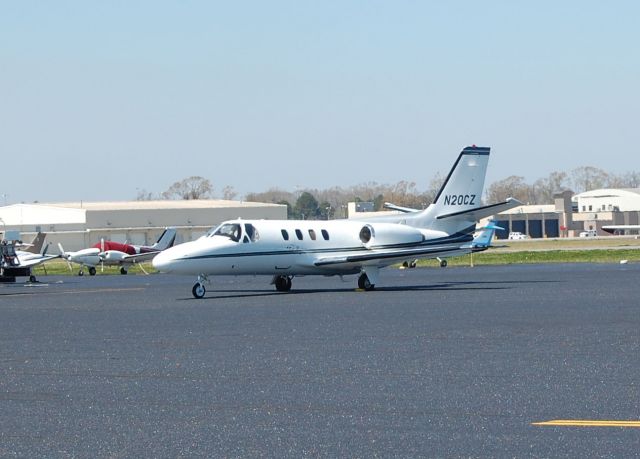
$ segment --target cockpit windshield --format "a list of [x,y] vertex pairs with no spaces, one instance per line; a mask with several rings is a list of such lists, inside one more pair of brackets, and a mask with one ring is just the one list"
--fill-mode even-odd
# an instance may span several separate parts
[[207,236],[220,236],[227,237],[236,242],[240,241],[241,231],[241,225],[236,223],[224,223],[215,229],[209,232]]

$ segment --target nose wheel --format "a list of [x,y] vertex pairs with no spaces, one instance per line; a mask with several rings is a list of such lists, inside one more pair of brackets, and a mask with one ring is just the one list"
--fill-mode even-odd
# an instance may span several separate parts
[[204,285],[200,283],[196,283],[193,287],[192,289],[192,293],[194,297],[194,298],[199,299],[203,298],[206,292],[206,289]]
[[204,283],[207,279],[206,276],[202,274],[198,276],[197,283],[193,286],[192,290],[192,294],[194,298],[199,299],[203,298],[206,292],[206,289]]

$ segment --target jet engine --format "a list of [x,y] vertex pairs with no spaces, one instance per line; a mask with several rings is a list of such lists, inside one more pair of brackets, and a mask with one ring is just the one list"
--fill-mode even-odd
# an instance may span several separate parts
[[393,246],[419,243],[425,241],[425,236],[419,229],[405,225],[389,223],[380,223],[376,224],[366,224],[360,229],[359,238],[365,247],[371,249],[386,246]]

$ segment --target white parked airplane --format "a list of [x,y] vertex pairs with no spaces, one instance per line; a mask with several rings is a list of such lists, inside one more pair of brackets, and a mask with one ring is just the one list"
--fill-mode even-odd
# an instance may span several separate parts
[[511,198],[504,202],[484,207],[481,202],[490,148],[473,146],[463,149],[432,204],[424,210],[374,218],[365,221],[349,220],[316,221],[306,220],[240,220],[226,221],[199,239],[170,248],[154,258],[153,265],[161,272],[197,275],[197,281],[192,290],[194,298],[202,298],[206,291],[204,284],[210,275],[273,275],[272,282],[278,291],[290,291],[293,276],[310,275],[336,275],[359,274],[358,286],[365,290],[372,290],[377,282],[380,268],[399,262],[421,258],[446,257],[470,252],[477,220],[517,206],[521,203]]
[[602,230],[612,234],[626,234],[627,231],[633,232],[635,233],[640,232],[640,225],[607,225],[602,227]]
[[150,260],[160,252],[170,247],[174,244],[176,236],[176,228],[166,228],[156,243],[151,246],[142,246],[120,243],[109,241],[102,241],[89,248],[84,249],[74,252],[65,252],[61,244],[58,244],[60,251],[60,256],[70,262],[76,263],[81,265],[79,273],[80,276],[84,275],[84,266],[88,267],[90,276],[96,275],[96,267],[100,264],[114,266],[121,266],[120,270],[121,274],[127,274],[127,267],[137,263]]
[[0,268],[2,275],[10,277],[27,276],[29,277],[30,282],[36,282],[36,277],[32,273],[31,268],[50,260],[59,257],[58,255],[47,255],[46,253],[48,246],[44,246],[44,241],[46,237],[46,233],[38,232],[31,243],[23,243],[18,240],[3,240],[1,243]]

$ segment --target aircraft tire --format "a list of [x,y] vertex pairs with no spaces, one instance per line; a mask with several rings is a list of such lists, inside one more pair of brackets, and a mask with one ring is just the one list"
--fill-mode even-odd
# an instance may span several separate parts
[[78,273],[78,276],[84,276],[84,273],[81,269]]
[[127,274],[127,270],[123,267],[121,267],[120,270],[121,275],[125,275]]
[[278,276],[276,279],[275,284],[276,290],[280,292],[286,292],[290,291],[292,284],[291,278],[287,276]]
[[30,275],[29,278],[29,282],[34,283],[37,281],[36,277],[34,275]]
[[371,283],[367,275],[365,274],[361,274],[358,279],[358,287],[363,290],[368,291],[370,291],[374,289],[375,285]]
[[192,289],[192,293],[194,297],[194,298],[199,299],[203,298],[206,292],[206,289],[204,285],[200,283],[196,283],[193,287]]
[[448,264],[447,260],[444,260],[444,259],[440,261],[440,267],[442,268],[446,268]]
[[96,275],[96,271],[95,267],[89,267],[89,274],[90,276],[94,276]]

